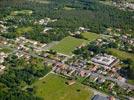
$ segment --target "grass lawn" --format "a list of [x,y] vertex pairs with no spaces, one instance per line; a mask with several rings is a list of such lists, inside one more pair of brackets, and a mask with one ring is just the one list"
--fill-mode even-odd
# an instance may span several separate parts
[[112,49],[114,48],[110,49],[112,48],[108,49],[108,52],[109,50],[112,54],[112,55],[116,56],[121,59],[123,60],[124,59],[128,59],[128,58],[133,60],[134,62],[134,54],[129,53],[116,49]]
[[79,39],[69,36],[67,37],[66,37],[62,40],[56,45],[55,45],[50,49],[57,51],[58,53],[62,53],[67,55],[71,55],[73,50],[77,47],[83,44],[84,43],[85,43],[89,42],[83,39]]
[[100,35],[95,33],[89,32],[85,32],[81,34],[83,35],[83,37],[90,41],[93,41],[100,37]]
[[[88,89],[89,88],[79,83],[74,83],[76,84],[70,85],[70,86],[65,83],[67,81],[66,79],[54,74],[49,74],[48,76],[43,79],[38,81],[33,84],[33,87],[34,85],[36,95],[41,97],[45,99],[43,100],[90,100],[93,95],[93,93]],[[79,90],[81,91],[78,91]]]
[[21,27],[16,29],[16,34],[20,36],[21,35],[26,32],[30,32],[33,31],[32,27],[28,26],[30,27]]

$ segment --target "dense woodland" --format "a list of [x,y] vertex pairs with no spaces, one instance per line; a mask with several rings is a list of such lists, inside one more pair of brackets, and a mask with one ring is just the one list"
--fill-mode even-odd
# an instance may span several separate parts
[[[110,27],[115,28],[119,28],[123,31],[120,33],[127,33],[134,34],[134,17],[133,19],[134,13],[131,11],[123,11],[111,6],[104,5],[100,3],[96,0],[50,0],[50,3],[48,4],[41,3],[28,1],[29,0],[19,0],[19,2],[16,0],[1,0],[0,5],[0,19],[3,19],[3,17],[8,17],[6,16],[10,15],[11,11],[17,10],[28,9],[33,11],[33,12],[32,16],[17,16],[14,18],[8,20],[8,21],[10,25],[14,24],[20,26],[32,26],[36,29],[31,33],[27,33],[29,38],[30,38],[41,41],[42,42],[50,42],[53,40],[60,40],[64,37],[68,35],[68,31],[72,31],[72,32],[79,28],[81,26],[88,28],[92,31],[98,33],[104,33],[106,29]],[[59,20],[53,23],[50,23],[46,26],[52,27],[57,30],[56,34],[52,34],[52,36],[48,35],[49,36],[43,35],[40,33],[43,30],[33,25],[33,21],[34,23],[35,19],[41,19],[45,17],[48,17]],[[11,32],[3,35],[8,37],[15,37],[14,31]],[[65,10],[64,7],[75,8],[71,10]]]

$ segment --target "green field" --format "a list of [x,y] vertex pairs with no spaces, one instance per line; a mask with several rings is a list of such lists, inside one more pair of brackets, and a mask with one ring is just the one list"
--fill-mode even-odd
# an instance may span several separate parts
[[56,45],[55,45],[50,49],[57,51],[58,53],[62,53],[67,55],[71,55],[73,50],[77,47],[88,42],[89,41],[87,41],[83,39],[79,39],[69,36],[67,37],[66,37],[62,40]]
[[64,82],[68,81],[66,79],[54,74],[49,74],[48,76],[43,79],[38,81],[33,84],[33,86],[35,90],[36,95],[41,97],[45,99],[43,100],[90,100],[93,95],[93,94],[87,87],[80,84],[81,83],[76,83],[72,85],[68,85]]
[[119,51],[121,50],[110,48],[112,49],[108,49],[108,52],[109,50],[112,54],[112,55],[116,56],[121,59],[123,60],[124,59],[128,59],[128,58],[133,60],[134,62],[134,54],[128,53],[123,51]]
[[85,32],[81,34],[83,35],[83,37],[90,41],[93,41],[100,37],[100,35],[95,33],[89,32]]

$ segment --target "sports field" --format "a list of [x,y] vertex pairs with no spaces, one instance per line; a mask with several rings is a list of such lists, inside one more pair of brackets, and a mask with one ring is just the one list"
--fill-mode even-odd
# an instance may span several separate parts
[[88,42],[89,41],[87,41],[83,39],[79,39],[69,36],[67,37],[66,37],[62,40],[56,45],[55,45],[50,49],[57,51],[58,53],[62,53],[67,55],[71,55],[73,50],[77,47]]
[[72,85],[67,85],[66,83],[67,79],[66,79],[54,74],[49,74],[48,76],[43,79],[36,82],[35,82],[33,86],[35,87],[33,88],[37,91],[35,91],[36,95],[41,97],[45,100],[90,100],[93,95],[93,94],[87,87],[80,84],[81,83],[76,83]]

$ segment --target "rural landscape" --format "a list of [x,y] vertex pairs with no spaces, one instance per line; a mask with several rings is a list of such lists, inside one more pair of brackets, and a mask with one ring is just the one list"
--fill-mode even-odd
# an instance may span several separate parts
[[134,0],[0,0],[0,100],[134,100]]

